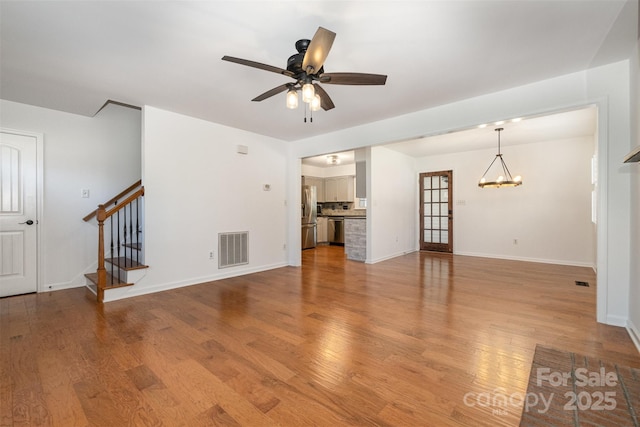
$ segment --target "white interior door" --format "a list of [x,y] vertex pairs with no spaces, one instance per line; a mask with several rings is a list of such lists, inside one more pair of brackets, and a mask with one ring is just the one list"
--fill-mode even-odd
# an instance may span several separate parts
[[37,137],[3,131],[0,134],[0,297],[28,293],[37,291]]

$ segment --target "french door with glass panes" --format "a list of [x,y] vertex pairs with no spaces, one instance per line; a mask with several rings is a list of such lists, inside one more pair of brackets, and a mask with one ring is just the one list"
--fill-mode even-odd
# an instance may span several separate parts
[[420,173],[420,215],[421,221],[420,244],[420,249],[424,250],[446,252],[452,253],[453,249],[453,233],[452,202],[452,171],[443,171],[439,172]]

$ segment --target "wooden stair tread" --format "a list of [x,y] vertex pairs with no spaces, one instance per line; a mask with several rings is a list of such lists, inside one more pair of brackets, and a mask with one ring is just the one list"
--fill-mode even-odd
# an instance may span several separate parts
[[112,258],[105,259],[105,261],[110,263],[117,267],[118,267],[126,271],[140,269],[144,269],[149,267],[142,264],[132,259],[125,257],[116,257]]
[[127,243],[123,244],[124,247],[131,248],[135,250],[141,250],[142,246],[143,245],[139,242],[135,243]]
[[[118,282],[117,278],[112,276],[112,275],[107,273],[107,285],[102,289],[111,289],[129,286],[133,286],[133,283],[124,283]],[[97,272],[93,273],[85,274],[85,277],[95,284],[97,287],[98,281],[98,276]]]

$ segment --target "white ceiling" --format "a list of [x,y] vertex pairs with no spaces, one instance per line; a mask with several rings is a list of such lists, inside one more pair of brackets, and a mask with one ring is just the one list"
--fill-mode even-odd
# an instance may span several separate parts
[[[301,161],[302,164],[323,168],[327,168],[342,165],[347,165],[355,163],[355,154],[353,150],[348,150],[350,151],[339,152],[316,156],[304,158]],[[327,163],[327,157],[330,155],[334,155],[338,157],[339,161],[337,165]]]
[[413,157],[418,157],[479,150],[490,148],[497,149],[498,136],[495,128],[503,128],[500,137],[502,147],[548,141],[556,141],[585,136],[592,136],[596,133],[597,125],[597,111],[595,106],[545,116],[522,118],[513,118],[518,121],[506,120],[502,123],[487,123],[485,127],[476,127],[445,134],[437,135],[389,144],[385,146]]
[[[497,133],[495,129],[501,128],[501,147],[549,141],[560,141],[580,137],[595,135],[597,127],[597,110],[594,105],[588,107],[541,116],[510,119],[495,123],[488,123],[469,129],[465,129],[443,134],[422,137],[410,140],[386,144],[385,147],[416,158],[428,156],[497,148]],[[338,155],[341,165],[354,164],[354,150],[309,157],[302,159],[302,164],[323,168],[334,166],[327,164],[327,155]]]
[[[139,106],[149,105],[285,140],[296,140],[508,88],[628,58],[638,34],[637,0],[557,1],[517,0],[481,1],[184,1],[11,1],[0,1],[0,96],[4,99],[91,116],[108,100]],[[259,103],[249,101],[256,96],[290,80],[284,76],[220,60],[226,54],[285,68],[287,58],[295,52],[294,43],[301,38],[311,38],[320,25],[338,33],[324,68],[328,72],[358,72],[388,74],[386,87],[323,85],[337,107],[332,110],[315,112],[313,123],[303,123],[303,110],[286,110],[284,93]]]

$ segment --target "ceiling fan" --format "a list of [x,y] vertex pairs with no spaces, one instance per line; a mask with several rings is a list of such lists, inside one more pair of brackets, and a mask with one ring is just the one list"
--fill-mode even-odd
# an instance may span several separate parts
[[287,108],[298,108],[298,91],[302,92],[303,102],[308,103],[312,112],[321,108],[325,110],[332,110],[335,105],[325,90],[318,83],[345,85],[385,85],[387,75],[345,72],[331,73],[325,73],[323,66],[334,41],[336,34],[320,26],[311,40],[305,39],[298,40],[295,44],[297,53],[289,57],[286,69],[244,59],[223,55],[222,60],[236,63],[284,75],[292,78],[296,82],[290,82],[276,87],[256,97],[252,101],[262,101],[287,90]]

